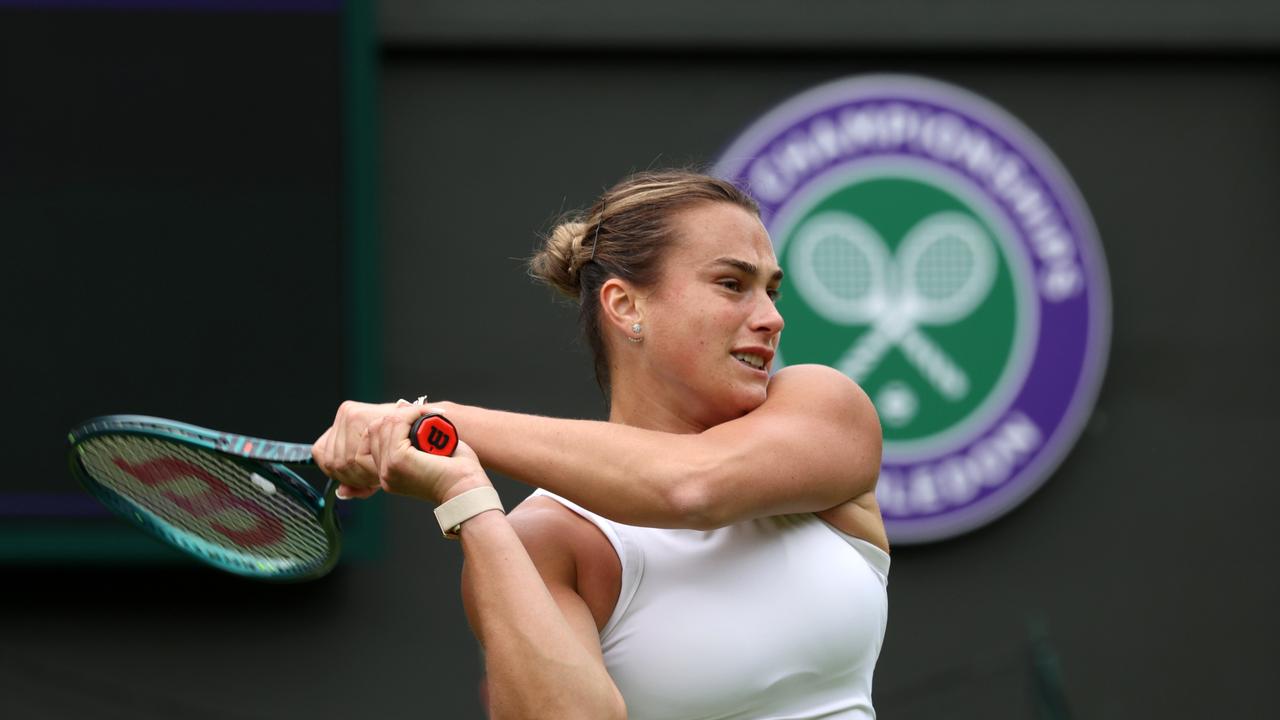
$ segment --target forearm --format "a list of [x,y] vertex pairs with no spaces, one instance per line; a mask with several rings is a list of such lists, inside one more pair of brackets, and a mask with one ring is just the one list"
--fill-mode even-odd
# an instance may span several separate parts
[[487,467],[534,486],[548,490],[616,522],[651,527],[709,529],[756,517],[826,510],[872,491],[880,468],[881,429],[870,400],[849,378],[822,365],[785,368],[771,380],[767,399],[754,410],[695,433],[667,433],[616,423],[559,419],[490,410],[452,403],[441,403],[440,411],[452,418]]
[[543,488],[613,520],[629,524],[656,527],[697,527],[698,488],[720,464],[695,435],[677,435],[605,422],[542,417],[486,409],[453,403],[443,403],[442,411],[459,426],[459,432],[476,451],[485,467],[536,487]]
[[579,641],[545,585],[518,536],[502,513],[486,512],[464,523],[460,535],[465,558],[464,585],[472,601],[469,607],[470,621],[485,651],[491,715],[496,720],[536,718],[625,718],[625,706],[601,662]]

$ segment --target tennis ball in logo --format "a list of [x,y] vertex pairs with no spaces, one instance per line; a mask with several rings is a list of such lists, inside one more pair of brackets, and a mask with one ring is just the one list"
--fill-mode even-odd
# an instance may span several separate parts
[[778,305],[787,322],[785,363],[819,363],[846,370],[876,403],[883,420],[886,443],[924,439],[955,426],[979,409],[1010,365],[1017,328],[1017,302],[1009,259],[992,226],[973,208],[941,186],[905,175],[872,177],[840,187],[811,205],[773,240],[782,250],[780,260],[790,282]]

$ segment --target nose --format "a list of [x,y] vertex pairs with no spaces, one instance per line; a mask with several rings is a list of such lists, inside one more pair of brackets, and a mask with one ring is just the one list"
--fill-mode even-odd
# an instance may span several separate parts
[[776,335],[782,331],[785,322],[774,301],[765,293],[760,293],[761,300],[757,303],[755,314],[753,314],[751,326],[753,331],[762,332],[771,335]]

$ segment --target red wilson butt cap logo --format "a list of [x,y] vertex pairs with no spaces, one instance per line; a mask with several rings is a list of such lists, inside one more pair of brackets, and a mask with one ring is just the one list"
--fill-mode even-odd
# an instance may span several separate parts
[[451,456],[456,449],[458,438],[455,426],[444,416],[435,414],[430,414],[423,416],[414,422],[410,431],[410,442],[416,448],[427,453],[446,456]]

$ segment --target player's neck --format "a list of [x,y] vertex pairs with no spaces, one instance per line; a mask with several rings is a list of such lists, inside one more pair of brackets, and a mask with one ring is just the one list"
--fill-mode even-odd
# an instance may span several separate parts
[[680,434],[698,433],[708,428],[707,424],[703,423],[677,398],[670,397],[670,389],[663,387],[648,387],[649,383],[632,378],[614,378],[612,385],[609,421],[647,429]]

